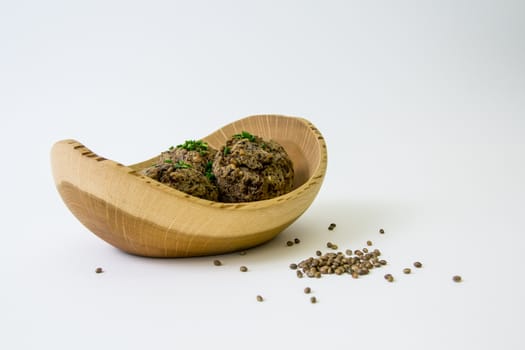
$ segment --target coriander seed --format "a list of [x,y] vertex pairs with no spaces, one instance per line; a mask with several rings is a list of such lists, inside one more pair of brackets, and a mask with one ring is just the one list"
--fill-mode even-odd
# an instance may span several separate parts
[[95,271],[97,274],[103,273],[104,271],[101,267],[97,267]]
[[392,275],[391,274],[388,274],[384,275],[384,278],[389,282],[393,282],[394,279]]
[[262,302],[264,300],[262,296],[260,295],[258,295],[257,294],[256,299],[258,302]]
[[219,260],[214,260],[213,263],[215,266],[221,266],[222,264],[223,263]]
[[240,266],[240,271],[243,272],[247,272],[248,270],[249,269],[245,266]]
[[458,275],[454,275],[456,276],[452,276],[454,277],[452,278],[454,282],[458,283],[462,281],[462,277]]
[[298,238],[294,238],[294,242],[295,244],[299,244],[300,243],[300,239]]
[[328,230],[332,231],[336,226],[336,224],[335,223],[331,223],[328,228]]
[[365,243],[369,246],[372,246],[373,242],[372,244],[372,241],[369,240]]
[[313,295],[310,299],[310,302],[313,304],[315,304],[317,301],[316,297],[314,296]]
[[384,234],[385,232],[383,228],[382,227],[379,231],[380,234]]
[[327,242],[326,245],[328,248],[332,248],[333,244],[332,242]]
[[408,274],[412,273],[411,272],[411,269],[409,268],[404,268],[403,271],[403,273]]
[[417,261],[413,263],[414,267],[419,268],[423,267],[422,266],[422,263],[418,261]]
[[303,272],[299,270],[298,271],[297,269],[296,274],[298,278],[303,278]]
[[298,266],[296,265],[298,264],[292,263],[288,266],[291,268],[289,269],[296,270]]
[[309,294],[311,292],[311,288],[309,287],[305,287],[304,289],[304,293],[307,294]]
[[322,254],[323,253],[319,250],[317,250],[316,253],[317,256],[321,256]]
[[243,256],[246,255],[247,252],[245,251],[241,251],[239,254]]
[[289,241],[286,242],[287,247],[288,246],[292,246],[294,243],[293,242],[289,240]]

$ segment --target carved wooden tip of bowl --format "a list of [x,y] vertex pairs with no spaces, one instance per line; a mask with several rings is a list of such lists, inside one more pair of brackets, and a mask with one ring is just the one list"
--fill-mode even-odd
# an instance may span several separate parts
[[211,146],[218,149],[233,135],[244,131],[279,142],[285,148],[293,162],[295,172],[294,189],[287,194],[267,200],[241,203],[225,203],[210,201],[191,196],[140,174],[140,170],[149,166],[156,161],[157,157],[129,166],[99,156],[75,140],[63,140],[54,144],[51,153],[52,170],[56,186],[65,204],[81,223],[98,236],[110,244],[131,254],[153,257],[185,257],[226,253],[255,246],[270,240],[299,218],[311,204],[320,190],[327,168],[327,152],[325,142],[321,134],[313,124],[302,118],[274,115],[257,115],[238,120],[221,128],[203,139]]

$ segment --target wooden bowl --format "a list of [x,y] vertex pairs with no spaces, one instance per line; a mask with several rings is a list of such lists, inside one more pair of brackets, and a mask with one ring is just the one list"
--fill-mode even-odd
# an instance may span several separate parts
[[273,238],[300,217],[314,200],[323,182],[327,165],[327,153],[325,141],[316,127],[306,119],[276,115],[257,115],[238,120],[221,128],[203,139],[211,146],[218,149],[230,136],[244,131],[279,142],[286,150],[294,163],[295,177],[293,190],[287,194],[267,200],[241,203],[223,203],[206,200],[191,196],[140,174],[139,171],[155,162],[157,157],[129,166],[98,156],[76,140],[63,140],[54,144],[51,153],[52,170],[56,187],[66,205],[82,224],[95,234],[113,246],[132,254],[151,257],[183,257],[220,254],[256,246]]

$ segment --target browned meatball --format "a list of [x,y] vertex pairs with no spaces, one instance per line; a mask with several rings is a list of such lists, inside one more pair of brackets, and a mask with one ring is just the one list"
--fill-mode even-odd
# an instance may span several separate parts
[[168,151],[162,152],[156,164],[142,171],[143,174],[188,194],[201,198],[216,201],[218,200],[218,190],[214,182],[214,177],[211,171],[212,161],[217,151],[209,146],[205,142],[190,140],[176,147],[171,147]]
[[218,201],[218,190],[215,184],[211,181],[209,177],[192,167],[190,164],[180,161],[176,163],[169,162],[152,166],[143,170],[143,174],[183,192],[197,197],[214,201]]
[[262,138],[244,132],[232,137],[216,155],[213,164],[213,171],[219,191],[219,200],[225,202],[247,202],[268,199],[282,195],[292,190],[293,186],[294,171],[292,162],[285,150],[281,145],[274,141],[263,140]]

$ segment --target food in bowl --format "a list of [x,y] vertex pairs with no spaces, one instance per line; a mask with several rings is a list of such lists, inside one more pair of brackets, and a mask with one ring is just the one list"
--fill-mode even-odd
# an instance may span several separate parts
[[218,150],[213,149],[206,142],[189,140],[182,144],[161,153],[156,163],[142,171],[143,174],[183,192],[201,198],[209,200],[229,203],[242,202],[249,202],[270,199],[290,192],[293,188],[294,178],[294,170],[292,161],[285,150],[277,141],[267,140],[244,131],[234,135]]

